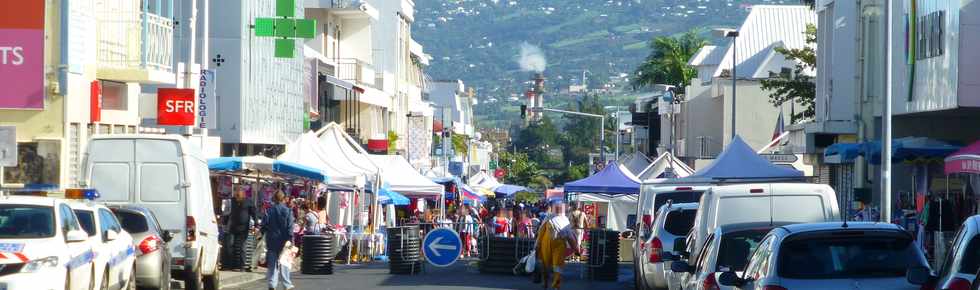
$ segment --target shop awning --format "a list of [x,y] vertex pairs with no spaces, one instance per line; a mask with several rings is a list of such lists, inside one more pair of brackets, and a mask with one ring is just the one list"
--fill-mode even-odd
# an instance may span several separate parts
[[980,141],[978,141],[957,151],[945,158],[945,170],[946,174],[959,173],[980,174]]
[[319,169],[287,161],[276,160],[262,156],[248,156],[244,157],[221,157],[208,159],[209,170],[216,171],[231,171],[252,170],[262,172],[305,178],[326,183],[329,179],[327,175]]
[[[907,137],[896,139],[892,143],[892,162],[919,161],[917,160],[941,159],[946,157],[960,149],[961,147],[942,141],[925,137]],[[874,141],[865,143],[865,156],[873,164],[881,164],[881,152],[882,146],[881,141]]]
[[379,193],[378,197],[378,201],[382,204],[407,205],[410,203],[410,199],[405,196],[386,187],[382,187]]
[[836,164],[853,162],[854,159],[864,153],[864,143],[836,143],[826,148],[824,152],[824,158],[826,162]]
[[615,163],[611,163],[603,169],[603,170],[583,179],[570,182],[564,185],[564,191],[566,192],[616,194],[639,194],[640,183],[638,178],[628,171],[625,166]]

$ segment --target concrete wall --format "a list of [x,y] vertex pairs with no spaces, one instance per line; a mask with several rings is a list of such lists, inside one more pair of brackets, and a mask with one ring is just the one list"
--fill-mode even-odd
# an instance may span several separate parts
[[859,93],[858,88],[860,62],[858,62],[859,43],[856,41],[860,27],[857,1],[835,1],[820,9],[818,13],[818,42],[817,47],[822,48],[817,50],[818,73],[816,80],[816,121],[854,120],[855,112],[855,101]]
[[[736,101],[736,129],[739,136],[751,147],[756,150],[760,149],[771,141],[780,109],[769,103],[769,92],[762,89],[759,80],[739,80],[737,84]],[[713,94],[722,96],[724,104],[722,114],[723,124],[722,128],[724,144],[728,144],[732,137],[731,126],[731,108],[732,104],[731,93],[731,80],[716,78],[713,84]],[[790,124],[790,104],[783,104],[784,124]]]

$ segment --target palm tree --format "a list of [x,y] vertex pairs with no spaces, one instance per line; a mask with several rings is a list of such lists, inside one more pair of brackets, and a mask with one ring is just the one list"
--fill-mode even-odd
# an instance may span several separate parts
[[688,65],[688,61],[702,46],[709,44],[700,34],[700,30],[691,30],[678,36],[660,36],[653,39],[649,45],[652,50],[650,54],[636,70],[636,76],[633,81],[634,86],[640,87],[661,84],[676,85],[679,93],[683,93],[684,89],[696,75],[696,70]]

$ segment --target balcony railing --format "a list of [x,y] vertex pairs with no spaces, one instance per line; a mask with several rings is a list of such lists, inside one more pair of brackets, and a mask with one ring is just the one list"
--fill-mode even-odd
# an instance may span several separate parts
[[304,2],[306,8],[314,8],[337,9],[359,9],[359,8],[363,2],[362,0],[316,0],[312,1],[306,0]]
[[97,57],[100,68],[121,69],[152,70],[173,73],[173,20],[158,15],[136,10],[138,11],[122,11],[100,12],[97,24]]
[[361,60],[350,58],[337,59],[337,77],[343,80],[354,82],[360,84],[371,86],[374,86],[375,82],[375,71],[372,65]]

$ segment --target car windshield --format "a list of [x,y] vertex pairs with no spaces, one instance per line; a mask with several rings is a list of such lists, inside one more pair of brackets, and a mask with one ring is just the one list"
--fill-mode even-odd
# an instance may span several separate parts
[[903,277],[910,265],[917,264],[915,251],[910,238],[897,236],[869,235],[863,235],[832,236],[824,235],[790,240],[782,245],[779,252],[778,269],[779,276],[792,279],[837,279]]
[[674,204],[683,203],[696,203],[700,201],[700,198],[703,193],[702,191],[677,191],[673,192],[663,192],[656,195],[654,199],[654,204],[653,209],[658,209],[662,206],[667,203],[668,200],[672,200]]
[[18,239],[41,238],[53,237],[55,233],[54,215],[52,207],[46,206],[18,205],[14,204],[5,204],[0,206],[0,238],[5,239]]
[[84,210],[73,210],[78,218],[79,222],[86,233],[90,236],[94,236],[97,233],[94,220],[94,215],[92,211]]
[[672,211],[668,213],[664,222],[664,229],[669,233],[676,236],[686,236],[690,231],[693,226],[694,221],[697,210],[680,210],[678,211]]
[[146,219],[141,214],[125,211],[115,211],[115,214],[120,221],[122,226],[127,232],[132,233],[140,233],[147,232],[149,228]]
[[978,267],[980,267],[980,236],[974,236],[968,244],[964,252],[963,260],[959,269],[959,273],[968,274],[976,274],[978,271]]
[[739,272],[744,270],[748,261],[749,256],[755,250],[762,239],[769,231],[769,229],[754,229],[752,230],[739,231],[724,234],[721,241],[717,261],[717,271],[723,272],[730,271],[734,271]]

